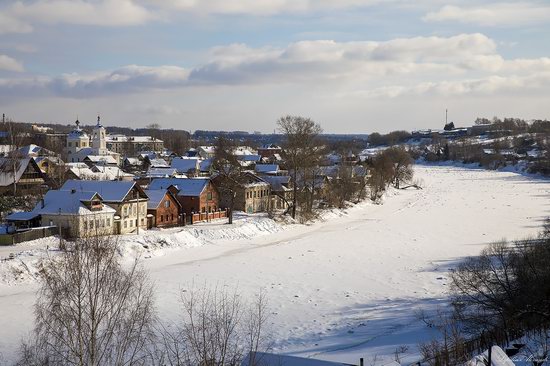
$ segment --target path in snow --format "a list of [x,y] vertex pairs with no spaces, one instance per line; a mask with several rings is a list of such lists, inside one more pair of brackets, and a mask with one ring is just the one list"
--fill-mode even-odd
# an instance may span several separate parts
[[[276,347],[280,351],[354,363],[361,357],[381,356],[378,360],[391,361],[395,348],[401,345],[410,345],[409,360],[415,360],[414,349],[418,342],[431,335],[414,317],[415,309],[433,310],[446,301],[447,271],[466,256],[477,254],[486,244],[504,237],[517,238],[536,233],[545,216],[549,216],[550,182],[525,178],[517,174],[450,167],[416,166],[416,175],[426,183],[423,190],[405,190],[387,198],[383,205],[362,204],[348,210],[346,215],[308,226],[297,226],[269,235],[248,239],[230,240],[222,238],[206,245],[185,249],[170,250],[145,262],[158,289],[158,307],[162,317],[176,319],[179,310],[178,293],[183,288],[204,283],[237,285],[247,297],[264,288],[269,299]],[[33,285],[0,286],[0,308],[6,316],[0,319],[1,351],[7,353],[14,340],[30,328]]]

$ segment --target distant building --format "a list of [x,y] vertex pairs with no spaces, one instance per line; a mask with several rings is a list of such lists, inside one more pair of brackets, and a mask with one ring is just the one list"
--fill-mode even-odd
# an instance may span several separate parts
[[89,156],[110,156],[118,164],[120,164],[120,154],[115,151],[110,151],[107,146],[106,131],[102,125],[99,115],[96,124],[93,129],[91,139],[85,131],[80,128],[80,123],[77,119],[76,123],[76,128],[70,132],[67,136],[65,151],[67,158],[67,162],[75,163],[76,162],[83,162]]
[[280,155],[283,149],[279,146],[274,144],[267,144],[265,145],[264,145],[258,149],[258,154],[263,158],[273,158],[275,154]]
[[164,151],[164,143],[163,141],[150,136],[136,136],[114,135],[106,135],[106,147],[111,151],[126,156],[138,156],[139,153],[145,151],[160,153]]

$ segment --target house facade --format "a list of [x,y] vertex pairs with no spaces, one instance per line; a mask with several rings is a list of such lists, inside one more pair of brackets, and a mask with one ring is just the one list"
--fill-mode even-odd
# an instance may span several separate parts
[[125,234],[134,233],[141,229],[147,229],[147,222],[146,218],[148,197],[141,187],[134,182],[128,181],[89,181],[69,180],[62,186],[61,190],[91,191],[99,193],[105,203],[112,207],[115,211],[114,222],[115,220],[114,234]]
[[[270,202],[271,188],[269,183],[254,174],[246,172],[241,175],[239,188],[236,193],[233,209],[241,211],[251,214],[261,212],[267,212],[270,207]],[[231,207],[231,192],[227,192],[220,188],[221,184],[220,177],[216,177],[213,181],[217,185],[220,192],[220,204],[224,207]]]
[[32,211],[15,213],[7,217],[7,222],[12,225],[17,229],[20,229],[23,222],[27,223],[26,228],[40,226],[57,226],[62,236],[76,238],[99,235],[109,235],[114,233],[115,225],[115,210],[111,207],[105,204],[102,197],[96,192],[82,191],[72,190],[49,190],[44,197],[35,207]]
[[154,227],[171,227],[179,225],[182,223],[181,214],[181,206],[177,198],[170,189],[160,189],[158,190],[145,190],[146,193],[149,198],[147,212],[148,226],[149,228]]
[[188,215],[192,213],[211,213],[220,209],[220,197],[218,189],[212,183],[210,179],[206,178],[163,178],[159,179],[154,179],[149,186],[150,190],[161,189],[167,189],[171,186],[178,190],[176,196],[181,206],[181,213]]

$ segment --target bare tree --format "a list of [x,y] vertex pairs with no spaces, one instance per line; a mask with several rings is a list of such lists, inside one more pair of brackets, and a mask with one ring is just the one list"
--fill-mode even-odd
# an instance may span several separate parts
[[215,147],[215,154],[213,163],[213,167],[216,171],[216,176],[214,180],[222,196],[229,205],[229,224],[233,224],[233,213],[238,192],[242,189],[243,178],[244,178],[242,166],[234,153],[236,147],[233,141],[229,140],[222,136],[217,139]]
[[41,285],[35,305],[35,331],[32,340],[23,346],[20,365],[113,365],[146,364],[147,349],[153,336],[152,327],[155,317],[153,290],[145,272],[139,265],[137,259],[128,269],[121,266],[113,237],[102,237],[96,236],[78,240],[65,251],[57,256],[46,258],[40,268]]
[[288,115],[280,118],[277,122],[278,127],[284,136],[284,140],[282,145],[284,152],[284,157],[287,167],[290,171],[293,183],[292,212],[292,217],[296,218],[296,210],[298,198],[298,180],[300,173],[304,178],[306,175],[306,170],[317,163],[318,158],[321,154],[321,146],[319,136],[322,131],[320,125],[308,118]]
[[261,292],[254,303],[250,304],[243,301],[241,295],[235,290],[221,289],[216,287],[197,290],[183,291],[181,300],[183,311],[182,323],[163,328],[162,335],[165,363],[171,365],[239,365],[244,357],[249,354],[253,362],[248,364],[253,365],[259,364],[254,359],[254,352],[265,351],[269,348],[269,341],[265,328],[267,323],[268,315],[265,297]]

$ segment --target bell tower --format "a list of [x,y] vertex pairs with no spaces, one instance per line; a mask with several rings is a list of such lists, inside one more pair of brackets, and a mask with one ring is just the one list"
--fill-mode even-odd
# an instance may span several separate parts
[[106,132],[105,128],[101,124],[100,116],[98,115],[97,119],[97,123],[93,130],[92,139],[92,147],[97,155],[107,155],[106,140]]

